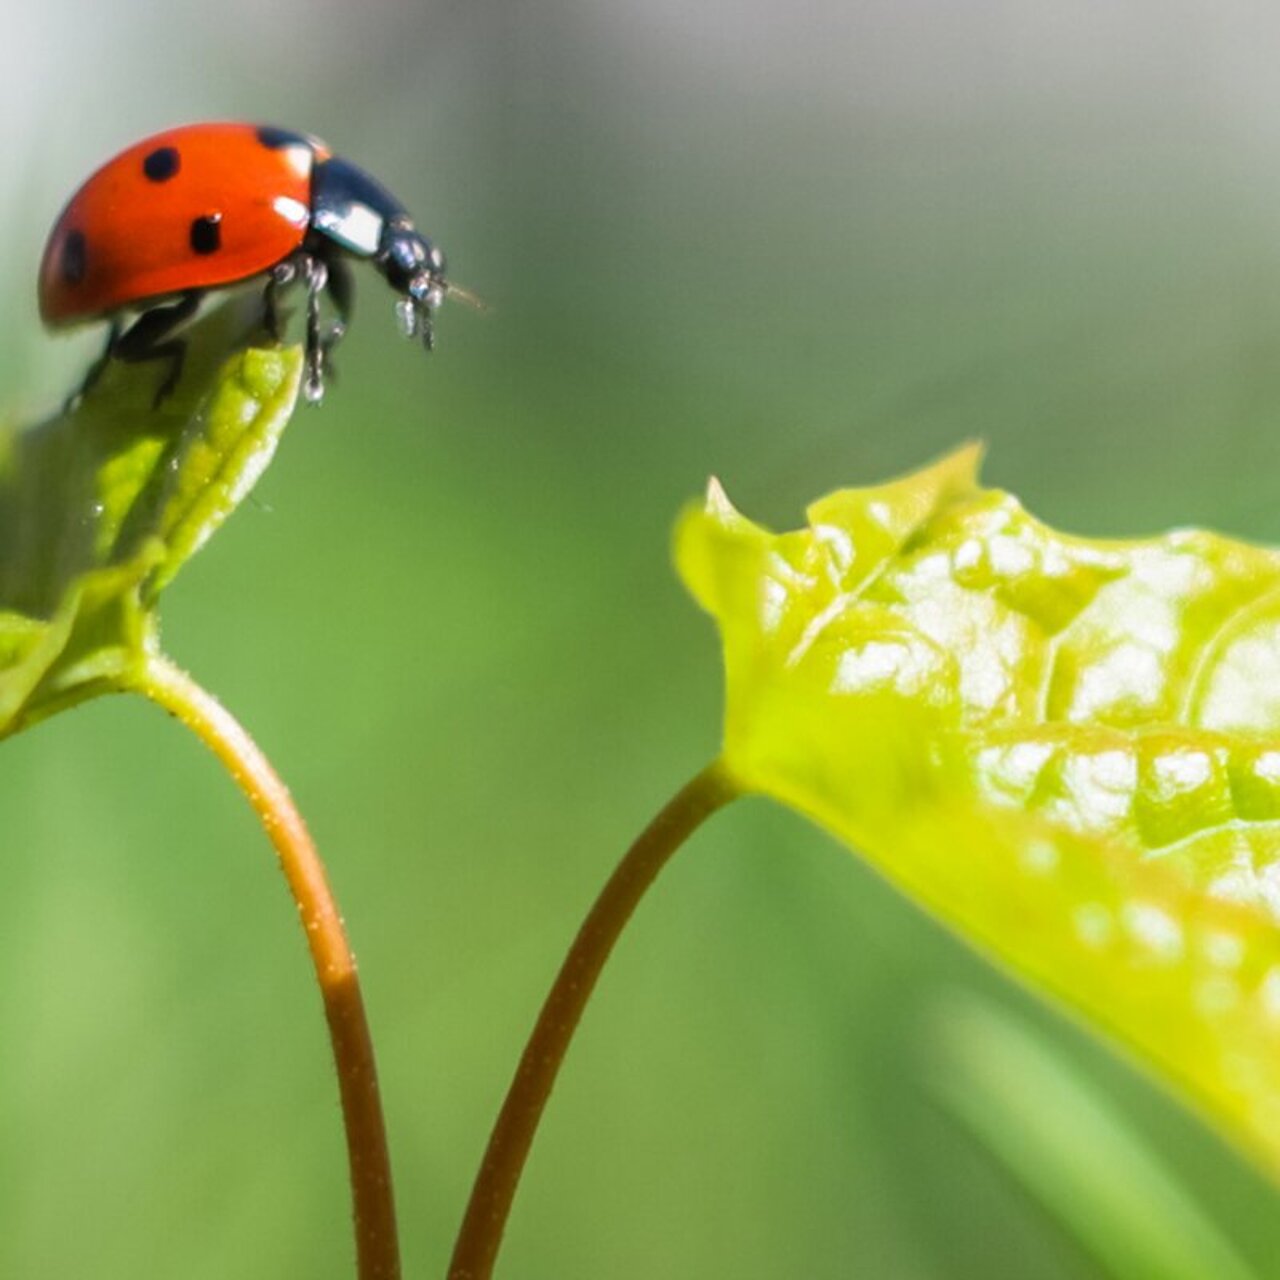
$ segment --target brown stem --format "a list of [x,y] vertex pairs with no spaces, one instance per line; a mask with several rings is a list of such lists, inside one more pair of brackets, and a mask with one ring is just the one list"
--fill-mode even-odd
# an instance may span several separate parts
[[603,889],[581,927],[552,986],[525,1049],[492,1132],[462,1223],[448,1272],[449,1280],[490,1280],[517,1186],[542,1114],[580,1018],[610,952],[641,898],[670,857],[705,819],[738,794],[738,788],[719,761],[699,773],[657,815],[624,856]]
[[377,1082],[375,1057],[352,951],[322,863],[304,823],[283,782],[245,730],[216,699],[163,657],[151,656],[132,686],[181,721],[215,753],[256,811],[274,847],[303,924],[322,995],[338,1076],[347,1139],[353,1198],[359,1280],[399,1280],[401,1273],[389,1157]]

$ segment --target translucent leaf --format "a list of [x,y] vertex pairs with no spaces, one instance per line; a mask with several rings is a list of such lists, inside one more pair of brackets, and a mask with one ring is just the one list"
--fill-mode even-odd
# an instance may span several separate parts
[[775,536],[735,512],[717,485],[679,524],[675,546],[681,575],[723,631],[727,694],[724,760],[744,788],[771,795],[822,823],[974,943],[1120,1038],[1280,1172],[1280,563],[1280,553],[1193,530],[1131,543],[1065,537],[1035,520],[1009,494],[979,487],[976,450],[970,447],[913,476],[879,487],[837,493],[811,506],[804,530]]
[[245,496],[269,461],[296,402],[302,362],[298,348],[252,347],[261,302],[243,299],[226,304],[188,331],[184,374],[174,393],[154,408],[155,390],[166,369],[163,360],[131,365],[114,362],[78,405],[35,427],[0,437],[0,737],[72,701],[120,684],[154,642],[154,605],[160,592]]

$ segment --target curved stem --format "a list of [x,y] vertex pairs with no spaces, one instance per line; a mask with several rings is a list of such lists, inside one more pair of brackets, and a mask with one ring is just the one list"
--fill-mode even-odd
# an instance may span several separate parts
[[575,1030],[600,973],[616,941],[642,897],[671,856],[703,821],[739,793],[736,785],[719,761],[699,773],[663,808],[633,844],[611,876],[584,921],[551,988],[520,1061],[493,1130],[466,1211],[450,1265],[449,1280],[490,1280],[517,1186],[540,1119]]
[[322,995],[338,1077],[346,1131],[353,1198],[359,1280],[399,1280],[401,1273],[388,1149],[376,1075],[376,1063],[354,959],[325,871],[308,831],[283,782],[245,730],[218,701],[162,656],[152,656],[129,686],[152,700],[192,730],[217,756],[256,811],[274,847],[300,915]]

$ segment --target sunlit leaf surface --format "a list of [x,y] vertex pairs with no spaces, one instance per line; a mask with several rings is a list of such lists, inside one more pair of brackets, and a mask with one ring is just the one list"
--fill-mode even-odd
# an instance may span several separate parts
[[244,497],[269,461],[296,401],[301,365],[300,350],[249,346],[258,313],[232,302],[190,330],[184,374],[173,395],[153,408],[155,390],[165,371],[164,361],[133,365],[113,363],[81,403],[35,427],[0,438],[0,735],[124,679],[154,641],[154,605],[159,592]]
[[919,473],[886,485],[836,493],[812,505],[804,530],[775,536],[736,513],[716,484],[677,529],[677,560],[686,582],[723,631],[727,693],[724,759],[745,788],[769,794],[820,821],[950,924],[1032,983],[1053,990],[1188,1092],[1278,1172],[1280,1164],[1280,553],[1194,530],[1131,543],[1068,538],[1035,520],[1008,494],[979,486],[976,449],[968,448]]

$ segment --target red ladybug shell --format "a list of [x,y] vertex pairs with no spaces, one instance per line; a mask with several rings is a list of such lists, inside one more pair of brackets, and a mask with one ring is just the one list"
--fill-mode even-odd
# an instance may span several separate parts
[[311,217],[311,177],[314,161],[328,159],[328,149],[316,140],[244,123],[203,123],[166,130],[129,147],[96,171],[72,197],[49,235],[39,273],[39,306],[44,323],[55,326],[98,317],[117,309],[188,291],[224,286],[263,272],[301,247]]

